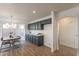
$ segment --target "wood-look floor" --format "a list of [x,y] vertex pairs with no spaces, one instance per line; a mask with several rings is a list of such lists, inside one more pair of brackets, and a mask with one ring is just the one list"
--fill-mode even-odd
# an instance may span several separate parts
[[41,46],[39,47],[31,43],[27,42],[22,42],[20,47],[16,48],[12,48],[8,49],[5,50],[5,49],[0,50],[0,56],[75,56],[76,54],[76,50],[75,49],[63,46],[60,47],[60,50],[56,51],[52,53],[50,48],[43,46]]

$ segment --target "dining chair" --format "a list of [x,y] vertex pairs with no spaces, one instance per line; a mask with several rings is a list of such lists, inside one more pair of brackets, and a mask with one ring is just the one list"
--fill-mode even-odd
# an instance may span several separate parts
[[16,43],[20,43],[20,41],[21,37],[19,36],[18,35],[16,39],[15,37],[14,43],[16,46]]
[[1,49],[3,45],[9,44],[11,48],[11,45],[10,40],[3,40],[3,37],[1,37],[2,44],[1,45]]

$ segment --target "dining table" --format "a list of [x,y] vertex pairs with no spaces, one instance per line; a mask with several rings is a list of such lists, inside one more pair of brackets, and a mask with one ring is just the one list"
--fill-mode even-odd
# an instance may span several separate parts
[[20,39],[20,36],[16,36],[14,37],[4,37],[4,40],[8,41],[6,40],[10,41],[11,45],[14,46],[16,41],[16,40]]

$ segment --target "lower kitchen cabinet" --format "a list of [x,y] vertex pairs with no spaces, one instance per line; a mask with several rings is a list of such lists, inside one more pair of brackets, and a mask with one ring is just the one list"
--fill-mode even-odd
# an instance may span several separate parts
[[43,46],[44,38],[43,36],[37,36],[28,34],[27,33],[25,37],[27,38],[25,39],[32,43],[38,46]]

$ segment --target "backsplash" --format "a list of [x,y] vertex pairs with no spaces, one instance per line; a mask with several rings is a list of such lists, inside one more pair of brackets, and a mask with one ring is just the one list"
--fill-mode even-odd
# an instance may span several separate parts
[[31,30],[29,31],[31,34],[35,34],[34,35],[39,33],[43,33],[43,30]]

